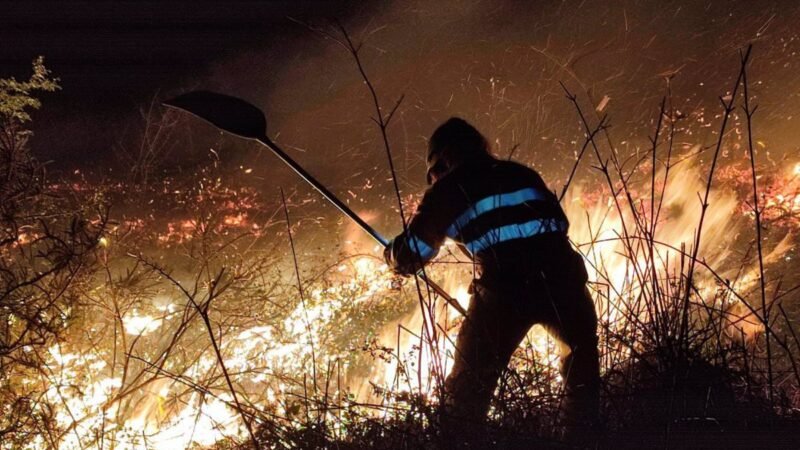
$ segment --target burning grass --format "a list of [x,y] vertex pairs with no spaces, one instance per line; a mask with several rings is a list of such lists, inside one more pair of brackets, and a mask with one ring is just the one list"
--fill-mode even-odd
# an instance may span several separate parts
[[[316,250],[303,242],[307,236],[341,231],[312,214],[291,221],[288,214],[312,206],[297,194],[284,203],[264,197],[212,163],[186,181],[169,179],[143,184],[96,184],[78,176],[47,188],[53,193],[69,193],[116,208],[109,222],[101,215],[86,227],[100,230],[84,255],[80,282],[63,284],[71,299],[57,334],[4,355],[4,360],[28,354],[37,364],[9,366],[2,384],[4,413],[27,410],[32,419],[3,429],[2,448],[133,448],[164,449],[198,447],[324,448],[421,448],[436,441],[436,393],[452,364],[453,342],[461,320],[456,312],[408,280],[401,282],[389,274],[377,248],[358,239]],[[569,94],[585,127],[587,154],[576,161],[577,178],[561,201],[572,223],[569,237],[585,257],[598,314],[607,436],[598,438],[601,446],[690,446],[713,434],[720,443],[737,437],[730,428],[779,430],[798,408],[797,335],[784,306],[797,300],[789,259],[798,227],[798,160],[773,166],[749,165],[756,148],[748,148],[741,133],[724,141],[737,95],[725,100],[718,144],[699,151],[704,142],[675,143],[680,120],[667,96],[658,113],[651,148],[635,158],[621,161],[603,120],[583,116],[578,98]],[[491,433],[486,437],[498,447],[556,446],[561,388],[555,344],[540,327],[532,328],[503,377],[490,413]],[[466,306],[472,266],[448,243],[428,273]],[[46,230],[30,226],[2,249],[4,258],[38,245]],[[719,153],[736,147],[744,157],[723,159]]]

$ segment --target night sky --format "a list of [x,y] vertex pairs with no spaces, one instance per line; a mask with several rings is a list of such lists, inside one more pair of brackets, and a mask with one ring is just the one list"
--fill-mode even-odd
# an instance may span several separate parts
[[[203,78],[214,64],[251,49],[277,49],[284,42],[309,32],[287,19],[313,20],[324,17],[344,20],[355,9],[352,1],[338,0],[302,1],[265,1],[4,1],[0,7],[0,77],[14,76],[24,80],[30,73],[30,63],[37,55],[43,55],[47,66],[61,81],[62,91],[45,96],[43,109],[35,115],[33,147],[38,154],[79,161],[105,154],[118,137],[130,114],[154,95]],[[357,11],[367,10],[364,6],[358,6]]]
[[[666,85],[664,74],[675,73],[672,83],[675,103],[687,116],[712,119],[737,69],[739,48],[755,42],[751,74],[760,109],[757,126],[772,156],[798,151],[796,121],[800,119],[800,79],[798,68],[800,3],[786,0],[626,1],[614,2],[567,0],[561,2],[495,1],[406,1],[388,2],[325,1],[217,2],[204,1],[54,2],[3,2],[0,20],[0,76],[28,77],[31,60],[42,54],[64,89],[44,96],[43,108],[34,117],[32,146],[37,157],[54,160],[53,168],[92,164],[97,168],[113,165],[113,148],[135,128],[138,109],[154,97],[162,98],[194,88],[213,89],[242,96],[262,106],[270,119],[270,133],[312,170],[335,174],[326,181],[346,188],[364,183],[366,173],[385,164],[371,120],[371,103],[350,57],[341,48],[289,19],[313,22],[339,18],[364,45],[362,58],[385,103],[406,95],[390,136],[415,192],[421,180],[420,155],[432,128],[451,115],[462,115],[484,131],[501,154],[519,143],[518,159],[538,167],[547,163],[550,178],[565,176],[581,131],[558,83],[563,81],[593,107],[608,95],[607,108],[620,149],[644,147]],[[710,128],[698,122],[686,140],[713,141]],[[199,154],[218,143],[204,140],[192,152]],[[250,164],[259,165],[261,155],[247,154]]]

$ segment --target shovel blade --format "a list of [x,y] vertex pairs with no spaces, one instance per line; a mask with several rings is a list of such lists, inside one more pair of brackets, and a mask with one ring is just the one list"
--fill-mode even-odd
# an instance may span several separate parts
[[222,130],[244,138],[253,139],[265,138],[266,134],[266,119],[263,113],[259,108],[248,102],[239,98],[231,96],[208,91],[193,91],[163,102],[165,106],[186,111],[206,121]]

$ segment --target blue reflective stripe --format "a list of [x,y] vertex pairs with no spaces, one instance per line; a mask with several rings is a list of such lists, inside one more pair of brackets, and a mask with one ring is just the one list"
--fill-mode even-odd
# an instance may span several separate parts
[[493,245],[510,240],[531,237],[540,234],[567,230],[567,224],[565,221],[553,219],[537,219],[525,223],[508,225],[497,228],[490,231],[479,238],[465,244],[468,250],[473,254],[481,251]]
[[423,262],[428,260],[432,258],[436,254],[436,250],[431,247],[424,241],[420,238],[411,234],[406,241],[407,245],[421,258]]
[[515,206],[528,201],[539,200],[547,200],[546,194],[534,188],[525,188],[514,192],[494,195],[482,199],[473,204],[456,219],[447,231],[447,236],[453,238],[470,222],[479,216],[496,208]]

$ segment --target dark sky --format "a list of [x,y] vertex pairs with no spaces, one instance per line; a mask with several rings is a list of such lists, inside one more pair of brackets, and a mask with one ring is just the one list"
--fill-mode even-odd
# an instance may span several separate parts
[[121,133],[116,128],[123,126],[125,117],[158,91],[166,91],[201,78],[214,63],[249,49],[279,47],[282,41],[309,32],[287,19],[347,18],[356,2],[340,0],[226,1],[3,1],[0,7],[0,77],[14,76],[22,80],[30,74],[30,62],[38,55],[45,55],[47,67],[61,79],[62,91],[45,96],[43,109],[35,116],[33,147],[37,154],[79,160],[95,157],[94,151],[105,151]]
[[[773,156],[797,152],[796,120],[800,120],[800,65],[799,2],[791,0],[554,1],[482,0],[286,1],[5,1],[0,5],[0,76],[28,77],[31,59],[43,54],[48,67],[61,79],[62,91],[45,95],[42,110],[35,114],[33,148],[38,157],[57,161],[52,167],[72,167],[113,155],[112,147],[137,125],[137,110],[158,94],[159,98],[197,87],[240,95],[263,107],[270,120],[270,134],[312,170],[351,174],[360,184],[365,176],[350,166],[369,171],[383,162],[370,117],[373,112],[362,81],[345,51],[290,20],[340,19],[364,42],[363,60],[385,103],[405,94],[391,137],[409,173],[418,174],[419,155],[432,128],[450,115],[465,116],[492,137],[499,152],[520,144],[516,157],[535,165],[553,161],[562,174],[581,132],[557,82],[564,81],[593,107],[607,95],[616,139],[633,151],[644,145],[665,86],[664,73],[676,73],[673,84],[676,105],[693,118],[684,137],[688,144],[714,142],[702,118],[717,115],[718,100],[735,76],[739,48],[755,42],[752,75],[760,109],[758,127]],[[195,149],[184,139],[184,148],[197,154],[218,143],[199,139]],[[343,177],[332,177],[347,186],[356,182]]]

